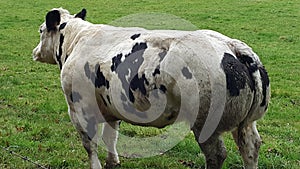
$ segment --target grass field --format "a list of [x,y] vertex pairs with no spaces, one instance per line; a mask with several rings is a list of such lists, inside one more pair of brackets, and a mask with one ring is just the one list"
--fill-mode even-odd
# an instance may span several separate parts
[[[270,0],[218,0],[214,1],[194,0],[175,0],[171,1],[155,0],[122,0],[82,1],[78,0],[70,1],[46,1],[32,0],[14,1],[0,0],[0,114],[0,168],[36,168],[36,166],[13,155],[1,148],[7,147],[11,150],[50,168],[88,168],[88,161],[86,153],[74,128],[71,123],[67,113],[67,107],[60,86],[59,71],[58,67],[39,63],[32,61],[32,50],[39,41],[38,27],[43,21],[47,11],[54,7],[64,7],[72,13],[80,11],[84,6],[88,11],[87,20],[94,23],[109,23],[121,17],[142,12],[157,12],[175,15],[189,21],[201,29],[212,29],[234,38],[242,40],[248,44],[257,52],[269,73],[272,87],[272,98],[269,110],[265,117],[257,123],[263,142],[260,152],[259,168],[274,169],[286,168],[291,169],[297,169],[300,165],[300,30],[300,1]],[[171,168],[204,168],[204,157],[191,134],[176,146],[162,155],[147,158],[135,159],[121,157],[122,168]],[[223,168],[242,168],[242,162],[237,149],[229,134],[224,134],[228,155]],[[134,128],[125,124],[121,131],[135,134]],[[99,157],[103,164],[106,153],[99,147]],[[184,164],[184,162],[192,164],[190,166]]]

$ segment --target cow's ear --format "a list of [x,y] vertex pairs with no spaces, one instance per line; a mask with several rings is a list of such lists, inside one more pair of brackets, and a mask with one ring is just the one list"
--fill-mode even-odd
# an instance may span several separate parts
[[46,16],[46,26],[48,31],[57,30],[57,27],[60,23],[61,18],[60,13],[58,10],[53,10],[49,12],[48,12]]
[[74,16],[77,18],[82,18],[80,19],[85,20],[86,14],[87,13],[86,9],[81,9],[83,10]]

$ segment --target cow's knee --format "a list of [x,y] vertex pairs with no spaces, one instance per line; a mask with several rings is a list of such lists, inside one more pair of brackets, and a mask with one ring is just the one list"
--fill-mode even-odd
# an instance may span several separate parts
[[[97,145],[92,141],[88,139],[90,138],[82,138],[82,142],[83,146],[88,154],[90,166],[91,169],[101,169],[102,167],[100,162],[98,158],[97,149]],[[84,137],[86,136],[82,135],[80,135]]]
[[245,169],[255,169],[258,167],[258,163],[259,149],[262,142],[258,132],[256,128],[256,122],[254,122],[249,125],[238,129],[237,131],[233,132],[233,137],[234,135],[237,144],[239,148],[240,153],[243,159]]

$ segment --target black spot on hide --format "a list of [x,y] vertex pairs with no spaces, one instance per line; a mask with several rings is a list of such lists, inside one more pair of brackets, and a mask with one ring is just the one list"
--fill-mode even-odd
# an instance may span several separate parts
[[140,37],[141,34],[135,34],[130,37],[132,40],[138,39],[136,38]]
[[238,57],[238,60],[248,68],[250,75],[253,75],[251,74],[258,70],[258,66],[257,65],[250,56],[244,55],[242,55]]
[[91,71],[89,67],[89,63],[87,62],[84,67],[85,74],[88,79],[91,79]]
[[108,102],[110,103],[108,104],[111,104],[110,97],[107,95],[106,97]]
[[266,104],[266,95],[267,87],[268,87],[270,83],[269,79],[268,74],[264,67],[259,67],[259,71],[261,76],[262,86],[263,92],[262,90],[263,94],[263,99],[261,104],[259,105],[261,106],[265,106]]
[[60,36],[60,40],[59,49],[58,53],[56,53],[56,58],[60,68],[61,71],[62,68],[62,63],[61,59],[62,53],[62,46],[64,41],[64,37],[62,33]]
[[67,55],[66,54],[65,61],[66,62],[69,56]]
[[157,68],[156,68],[152,75],[155,76],[156,74],[160,74],[160,70]]
[[64,29],[67,24],[67,22],[62,23],[59,27],[59,31],[63,29]]
[[[134,90],[134,91],[138,89],[143,95],[146,95],[147,91],[146,92],[145,84],[148,85],[149,85],[149,83],[145,77],[145,75],[144,73],[140,79],[138,76],[139,75],[135,75],[133,79],[130,82],[130,89]],[[129,90],[129,98],[131,102],[134,102],[134,97],[131,90]]]
[[149,85],[149,83],[145,77],[145,75],[143,75],[139,79],[138,74],[138,70],[142,64],[144,60],[143,56],[144,52],[147,48],[147,44],[145,43],[136,43],[132,48],[130,53],[125,55],[125,58],[123,62],[121,61],[122,55],[122,54],[116,55],[118,56],[113,57],[112,62],[111,70],[116,72],[116,73],[121,81],[122,85],[122,87],[125,91],[125,94],[130,101],[134,103],[135,99],[131,90],[135,90],[139,89],[139,90],[142,94],[146,94],[146,90],[145,85]]
[[81,102],[79,101],[83,98],[82,97],[78,92],[73,92],[70,94],[70,98],[73,103],[77,102]]
[[109,86],[109,81],[107,81],[100,69],[100,65],[97,64],[96,67],[97,71],[96,69],[96,73],[95,86],[98,88],[100,88],[101,86],[105,86],[108,90]]
[[122,54],[123,53],[119,54],[116,56],[112,58],[112,62],[111,69],[112,71],[116,71],[117,68],[121,62]]
[[221,65],[226,75],[226,77],[227,89],[228,89],[231,96],[239,96],[240,92],[240,90],[245,88],[246,84],[252,89],[254,89],[254,86],[252,78],[250,74],[249,75],[249,71],[246,66],[233,56],[231,54],[227,53],[225,53],[221,63]]
[[147,44],[145,43],[136,43],[133,47],[131,51],[131,54],[133,54],[139,51],[143,53],[144,53],[145,49],[147,49]]
[[100,96],[105,106],[107,107],[107,103],[101,94],[100,95]]
[[191,79],[192,78],[192,74],[187,67],[183,67],[182,72],[183,76],[187,79]]
[[92,72],[90,69],[89,63],[87,62],[84,67],[86,77],[91,80],[94,85],[96,88],[105,87],[108,89],[109,87],[109,82],[104,76],[102,72],[101,73],[100,65],[98,64],[95,65],[95,72]]
[[[80,132],[84,133],[83,134],[83,136],[88,137],[89,140],[92,140],[97,133],[98,122],[96,117],[94,116],[89,115],[88,113],[93,112],[93,110],[89,110],[87,107],[87,110],[86,110],[82,108],[81,110],[83,114],[83,117],[87,123],[87,126],[83,129],[85,130]],[[88,132],[85,132],[83,131],[87,131]]]
[[159,89],[164,93],[166,93],[167,89],[166,86],[162,85],[161,84]]

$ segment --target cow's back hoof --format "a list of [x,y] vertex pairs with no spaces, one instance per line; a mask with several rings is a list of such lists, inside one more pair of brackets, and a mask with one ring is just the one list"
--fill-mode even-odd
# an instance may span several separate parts
[[107,163],[104,165],[104,169],[114,169],[119,167],[122,165],[119,163]]

